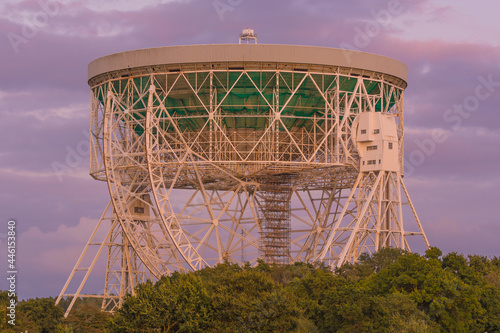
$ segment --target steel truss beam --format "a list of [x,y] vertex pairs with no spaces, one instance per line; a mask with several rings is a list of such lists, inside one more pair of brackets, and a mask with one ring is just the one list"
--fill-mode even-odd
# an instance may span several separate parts
[[[411,251],[408,241],[407,236],[419,235],[424,238],[425,246],[429,247],[428,241],[409,196],[400,173],[387,171],[374,171],[370,172],[360,172],[355,184],[351,190],[343,209],[335,223],[329,236],[328,240],[316,260],[329,262],[332,267],[338,267],[348,262],[352,263],[356,262],[360,255],[365,252],[372,254],[384,247],[395,247],[404,250]],[[407,231],[403,222],[403,204],[409,205],[414,218],[416,231]],[[349,207],[356,208],[356,214],[349,213]],[[341,252],[329,253],[337,247]]]
[[[128,294],[135,295],[135,286],[146,281],[152,279],[149,271],[137,257],[136,253],[131,246],[116,217],[112,212],[111,202],[110,201],[98,222],[86,245],[59,295],[56,301],[56,305],[60,302],[63,297],[69,297],[71,301],[63,316],[67,317],[78,298],[96,298],[102,300],[101,310],[105,311],[112,312],[121,307],[124,297]],[[91,294],[83,292],[83,288],[96,264],[104,251],[107,255],[105,281],[103,294]],[[76,290],[74,293],[66,293],[70,286],[71,282],[77,283]],[[82,272],[85,274],[79,280],[78,272]]]
[[[112,265],[125,266],[136,276],[134,265],[143,265],[155,279],[175,271],[196,270],[226,261],[255,264],[263,256],[269,263],[283,263],[324,261],[333,268],[347,262],[355,262],[363,251],[373,252],[387,245],[409,250],[408,235],[418,235],[429,245],[399,172],[359,172],[359,155],[353,137],[353,122],[360,112],[379,112],[392,115],[397,121],[400,170],[403,170],[403,86],[379,73],[367,72],[363,76],[343,67],[331,72],[282,70],[279,64],[274,68],[269,67],[253,70],[207,67],[203,70],[155,71],[125,77],[113,77],[92,87],[91,149],[91,176],[107,182],[119,229],[124,232],[116,236],[132,255],[125,255],[128,261],[108,261],[106,284],[116,293],[123,288],[123,273],[115,277]],[[268,179],[288,178],[281,194],[272,196]],[[409,233],[408,222],[403,223],[403,206],[407,202],[417,229]],[[279,200],[288,212],[277,217]],[[128,277],[129,281],[143,280],[141,276]],[[119,301],[111,306],[121,306]]]

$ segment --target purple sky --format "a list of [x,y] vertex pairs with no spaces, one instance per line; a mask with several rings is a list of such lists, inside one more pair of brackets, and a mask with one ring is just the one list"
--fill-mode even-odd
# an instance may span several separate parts
[[[431,244],[447,252],[455,251],[466,254],[500,255],[500,205],[498,201],[500,185],[500,57],[499,38],[500,24],[496,16],[500,11],[500,1],[484,0],[480,7],[470,0],[349,0],[278,0],[274,1],[254,0],[109,0],[3,0],[0,4],[0,158],[0,197],[1,245],[0,270],[6,272],[6,222],[11,218],[17,219],[18,289],[20,298],[54,296],[58,294],[109,198],[105,184],[89,178],[88,171],[89,88],[87,84],[87,64],[95,58],[112,53],[141,48],[189,44],[234,43],[242,29],[248,27],[255,29],[260,43],[308,45],[334,47],[346,46],[395,58],[407,64],[409,69],[409,83],[405,96],[407,186]],[[96,283],[91,282],[95,292],[102,290],[102,274]],[[0,289],[6,289],[8,283],[2,278]],[[361,36],[368,29],[369,37]]]

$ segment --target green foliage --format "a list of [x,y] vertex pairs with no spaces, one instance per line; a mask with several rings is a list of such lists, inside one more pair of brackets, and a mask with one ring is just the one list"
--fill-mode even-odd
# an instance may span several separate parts
[[347,263],[336,270],[336,274],[348,278],[356,280],[364,279],[396,262],[400,256],[408,253],[400,249],[392,248],[384,248],[370,256],[368,253],[363,253],[355,265]]
[[466,257],[453,253],[440,259],[442,254],[439,249],[430,248],[424,257],[417,254],[405,253],[396,249],[385,249],[371,256],[363,255],[357,264],[348,264],[338,269],[334,277],[328,276],[327,272],[315,272],[291,284],[292,291],[300,296],[299,304],[308,318],[315,323],[319,332],[490,332],[499,331],[499,289],[500,276],[496,262],[480,256]]
[[437,259],[439,260],[442,255],[442,251],[439,249],[435,247],[431,247],[425,251],[425,258],[430,259]]
[[69,315],[64,321],[66,332],[77,333],[99,333],[104,331],[107,327],[108,321],[111,316],[109,313],[101,311],[101,300],[87,299],[89,298],[76,302]]
[[136,291],[136,296],[128,297],[123,306],[112,319],[109,326],[111,332],[148,332],[152,331],[169,332],[200,332],[206,330],[210,321],[210,298],[199,277],[194,274],[185,274],[175,273],[168,277],[164,277],[154,285],[150,282],[140,285]]
[[[11,319],[6,316],[11,311],[6,308],[11,304],[10,301],[9,292],[7,291],[0,291],[0,315],[2,319],[1,321],[0,319],[0,332],[11,333],[15,332],[13,327],[7,321]],[[17,298],[14,299],[17,301]]]
[[[58,333],[105,332],[313,332],[500,332],[500,258],[495,257],[491,259],[478,255],[465,256],[455,253],[444,255],[438,248],[429,248],[424,256],[390,248],[386,248],[372,255],[362,255],[357,263],[344,265],[333,272],[325,266],[300,263],[282,266],[272,266],[260,261],[256,267],[240,266],[226,262],[215,267],[185,274],[175,273],[154,283],[149,282],[138,286],[134,296],[127,296],[122,307],[115,315],[100,312],[100,300],[78,299],[67,319],[62,318],[63,309],[68,306],[70,300],[62,300],[59,307],[54,306],[54,299],[50,298],[22,301],[17,304],[16,327],[0,326],[0,331],[8,333],[28,332],[54,332]],[[7,292],[0,292],[1,313],[5,317],[5,308],[9,301]]]
[[268,267],[261,266],[254,268],[225,263],[215,267],[188,274],[175,273],[168,277],[164,277],[154,285],[150,282],[142,285],[137,288],[135,297],[128,297],[123,306],[112,319],[109,327],[111,332],[147,332],[151,331],[170,332],[291,332],[297,327],[298,310],[282,286],[277,284],[266,271]]
[[16,325],[30,332],[47,333],[54,333],[61,329],[61,323],[63,316],[63,310],[55,305],[55,298],[37,298],[35,299],[31,299],[24,301],[18,303],[16,317]]
[[[479,332],[484,330],[485,311],[480,304],[480,288],[476,285],[469,284],[475,273],[467,267],[466,263],[458,256],[450,255],[446,264],[444,257],[442,262],[434,257],[427,258],[414,254],[408,254],[400,257],[394,264],[372,276],[367,281],[374,292],[380,295],[389,294],[397,292],[407,295],[416,302],[419,308],[445,331],[450,332]],[[452,271],[448,270],[450,264],[454,267]]]
[[203,280],[212,295],[211,301],[213,313],[212,329],[223,332],[234,332],[244,329],[256,329],[264,324],[265,321],[269,319],[270,313],[259,315],[258,310],[272,310],[272,307],[279,307],[279,304],[272,304],[269,297],[274,290],[279,290],[274,282],[269,275],[270,267],[262,263],[254,269],[247,267],[242,268],[234,264],[225,263],[212,268],[207,268],[197,273]]
[[399,333],[410,332],[416,333],[425,332],[438,332],[437,326],[433,324],[429,317],[425,315],[425,313],[419,310],[416,302],[414,301],[407,295],[399,293],[392,293],[394,294],[389,294],[384,297],[382,306],[388,311],[388,317],[389,327],[383,328],[389,332],[401,332]]

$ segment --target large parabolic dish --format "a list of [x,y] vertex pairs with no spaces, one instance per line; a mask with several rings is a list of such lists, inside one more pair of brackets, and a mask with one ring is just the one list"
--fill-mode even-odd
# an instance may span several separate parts
[[[306,46],[248,44],[162,47],[118,53],[97,59],[89,65],[89,84],[92,91],[91,114],[91,176],[108,183],[111,198],[113,219],[134,256],[126,260],[139,262],[156,278],[174,271],[196,270],[225,261],[255,264],[259,258],[270,264],[322,261],[333,268],[348,262],[355,262],[363,252],[373,252],[387,246],[410,250],[408,236],[416,236],[425,246],[429,245],[403,182],[403,93],[407,83],[407,68],[403,63],[383,56],[354,51]],[[403,222],[403,205],[408,206],[410,221]]]

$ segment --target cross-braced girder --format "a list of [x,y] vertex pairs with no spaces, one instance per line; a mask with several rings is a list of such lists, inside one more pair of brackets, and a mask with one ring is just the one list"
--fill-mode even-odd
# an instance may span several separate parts
[[[138,284],[154,279],[149,270],[137,256],[119,222],[116,215],[112,211],[112,206],[110,201],[95,228],[56,301],[56,306],[64,296],[69,298],[70,302],[64,315],[66,318],[79,298],[96,298],[102,300],[101,307],[103,311],[113,312],[121,307],[123,300],[127,294],[135,295],[135,288]],[[106,254],[106,270],[103,294],[89,293],[83,289],[99,258],[102,254]],[[82,279],[77,273],[83,273]],[[75,292],[69,292],[72,288]]]
[[[358,147],[353,135],[358,115],[367,112],[391,115],[397,124],[397,144],[399,151],[399,169],[403,171],[403,93],[406,83],[392,75],[343,67],[329,67],[270,63],[213,64],[212,63],[133,69],[125,77],[113,72],[91,79],[92,95],[91,176],[107,182],[118,223],[136,257],[156,279],[175,270],[195,270],[226,261],[255,264],[260,257],[271,263],[283,263],[323,261],[333,267],[356,260],[363,251],[373,252],[386,245],[410,250],[407,236],[419,235],[428,243],[403,182],[401,173],[384,171],[361,172]],[[408,203],[416,223],[416,230],[407,231],[402,212],[404,203]]]

